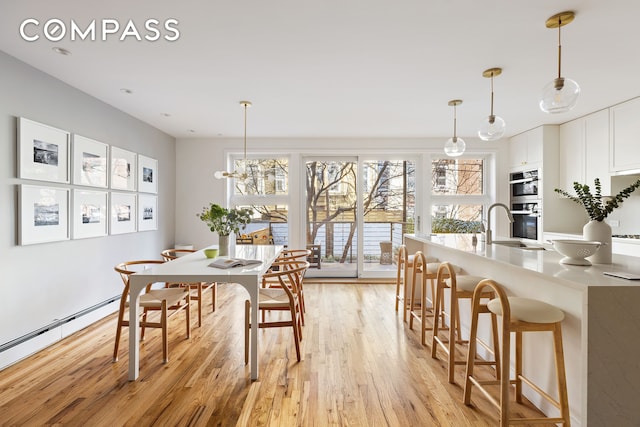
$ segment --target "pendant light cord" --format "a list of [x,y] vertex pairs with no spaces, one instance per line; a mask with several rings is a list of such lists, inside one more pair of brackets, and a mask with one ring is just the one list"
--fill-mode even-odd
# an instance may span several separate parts
[[561,35],[562,19],[560,16],[558,19],[558,79],[562,78],[561,77]]

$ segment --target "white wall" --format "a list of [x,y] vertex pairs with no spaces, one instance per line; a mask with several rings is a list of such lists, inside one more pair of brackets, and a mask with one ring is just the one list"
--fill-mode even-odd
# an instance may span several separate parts
[[[121,293],[123,284],[112,267],[119,262],[131,259],[159,258],[159,251],[174,244],[175,218],[175,139],[144,123],[5,54],[0,51],[0,221],[2,228],[0,235],[0,269],[2,276],[0,287],[0,299],[3,303],[0,312],[0,345]],[[24,246],[17,246],[18,184],[38,184],[34,181],[17,179],[16,156],[16,118],[21,116],[30,119],[158,159],[159,165],[159,230],[154,231]]]
[[[226,205],[227,180],[218,180],[213,177],[214,171],[228,169],[225,162],[227,153],[241,154],[243,139],[237,138],[202,139],[178,139],[176,146],[176,180],[178,191],[176,195],[176,204],[179,208],[176,214],[176,242],[193,244],[197,249],[215,243],[217,238],[195,215],[211,202]],[[256,153],[291,156],[299,158],[304,155],[335,156],[351,156],[375,153],[390,155],[442,153],[444,143],[448,137],[427,139],[355,138],[346,139],[336,138],[319,139],[303,138],[277,139],[273,138],[248,138],[247,149],[249,156]],[[490,180],[497,181],[497,200],[508,204],[508,140],[493,142],[481,142],[478,138],[464,138],[467,143],[467,153],[490,152],[496,153],[497,165],[497,176],[491,176]],[[500,235],[509,235],[506,220],[498,228]],[[300,193],[292,195],[292,204],[299,203],[303,195]],[[304,189],[304,175],[300,179],[300,185],[290,184],[290,188]],[[294,241],[301,236],[289,236],[293,238],[292,244],[302,244],[304,241]],[[289,218],[300,223],[299,219]]]

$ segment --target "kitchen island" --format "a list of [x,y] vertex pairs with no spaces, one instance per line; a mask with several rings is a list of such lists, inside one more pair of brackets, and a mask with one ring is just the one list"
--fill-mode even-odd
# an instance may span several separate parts
[[[564,311],[563,337],[571,417],[573,426],[640,426],[640,282],[607,276],[603,272],[622,271],[640,274],[640,258],[614,254],[612,264],[600,264],[586,267],[560,264],[561,255],[548,246],[541,250],[523,249],[496,244],[486,245],[482,241],[473,246],[471,235],[455,234],[442,234],[429,236],[405,235],[404,241],[410,254],[420,249],[427,255],[458,265],[464,274],[471,274],[493,279],[504,287],[508,295],[532,298],[552,304]],[[525,334],[524,341],[524,372],[551,395],[557,396],[551,334]],[[525,395],[546,414],[557,416],[557,409],[525,387]],[[468,334],[470,311],[469,306],[461,305],[463,334]],[[480,334],[484,340],[489,340],[488,325],[481,323]],[[474,399],[484,398],[475,393]]]

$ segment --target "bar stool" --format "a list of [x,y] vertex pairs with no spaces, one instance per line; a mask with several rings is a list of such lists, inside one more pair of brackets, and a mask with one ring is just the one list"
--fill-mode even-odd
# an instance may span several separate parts
[[[426,332],[427,328],[426,317],[433,317],[433,309],[437,294],[435,283],[437,276],[438,270],[441,264],[437,259],[426,257],[420,250],[414,254],[414,266],[412,274],[412,279],[410,295],[409,311],[411,315],[410,322],[410,329],[413,329],[413,318],[421,320],[421,341],[422,345],[426,345]],[[420,303],[416,306],[416,290],[418,281],[416,275],[421,274],[421,284]],[[430,284],[431,298],[427,295],[427,280]],[[432,313],[427,315],[427,304],[431,305],[428,310]],[[415,310],[420,307],[420,314],[419,317]],[[460,268],[454,267],[459,272]]]
[[[431,350],[433,358],[437,358],[437,350],[440,345],[447,355],[448,371],[448,382],[454,384],[455,365],[463,365],[467,363],[465,359],[456,360],[455,356],[456,350],[455,344],[466,344],[471,341],[476,342],[476,338],[472,337],[468,342],[462,339],[460,320],[459,303],[461,299],[472,299],[476,285],[482,281],[483,277],[468,275],[457,275],[461,270],[447,262],[442,262],[437,269],[436,290],[436,298],[434,314],[434,318],[440,320],[434,321]],[[480,359],[475,360],[476,364],[496,366],[496,378],[500,379],[500,355],[498,345],[498,330],[496,314],[491,315],[493,349],[483,342],[478,341],[494,358],[493,362]],[[451,292],[448,313],[443,311],[444,303],[444,291],[448,288]],[[495,293],[490,289],[479,294],[479,299],[495,299]],[[440,328],[440,322],[445,316],[449,318],[449,328]],[[440,330],[448,330],[447,338],[440,338]]]
[[[529,298],[507,297],[505,292],[494,280],[482,280],[474,291],[471,333],[467,363],[467,369],[464,392],[464,404],[470,405],[472,385],[478,387],[489,400],[500,412],[500,426],[505,427],[512,423],[561,423],[566,427],[570,427],[570,420],[561,329],[561,323],[564,318],[563,311],[549,304]],[[549,331],[553,333],[558,395],[560,399],[556,400],[522,374],[522,332],[535,332],[537,331]],[[476,348],[474,339],[477,333],[478,315],[484,309],[502,317],[501,376],[499,381],[482,381],[473,376]],[[515,384],[515,396],[518,403],[522,403],[522,386],[523,382],[560,410],[560,418],[510,418],[509,413],[509,391],[511,384]],[[512,331],[515,335],[515,380],[510,380],[510,339]],[[492,300],[481,310],[480,297],[488,286],[498,297]],[[484,387],[486,385],[500,385],[500,400],[498,401],[491,396]]]
[[[414,255],[408,255],[406,245],[399,245],[397,264],[396,290],[395,297],[395,310],[398,312],[399,304],[402,300],[403,308],[403,320],[407,321],[407,306],[408,302],[406,297],[408,293],[407,288],[407,282],[409,275],[409,270],[413,268]],[[401,286],[404,285],[404,288],[401,295]]]

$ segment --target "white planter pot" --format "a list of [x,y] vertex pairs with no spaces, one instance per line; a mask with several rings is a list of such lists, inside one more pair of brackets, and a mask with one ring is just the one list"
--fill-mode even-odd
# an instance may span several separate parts
[[602,244],[595,254],[587,258],[587,259],[596,264],[608,264],[612,263],[612,231],[610,226],[605,222],[592,220],[583,226],[583,239],[591,241],[597,241]]

